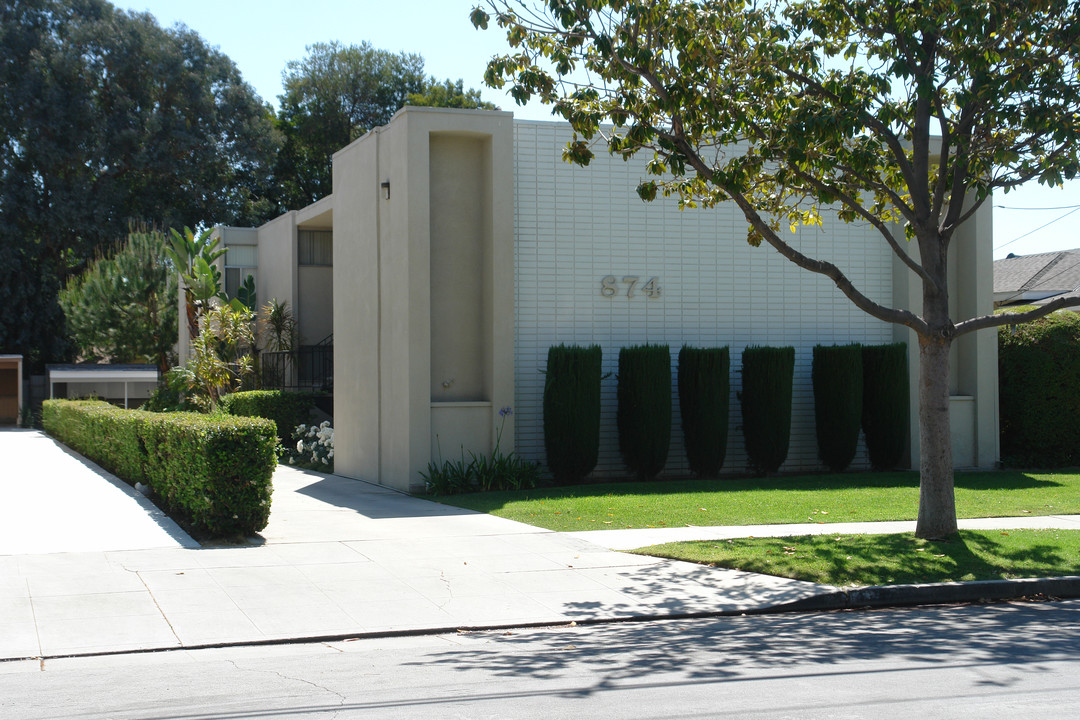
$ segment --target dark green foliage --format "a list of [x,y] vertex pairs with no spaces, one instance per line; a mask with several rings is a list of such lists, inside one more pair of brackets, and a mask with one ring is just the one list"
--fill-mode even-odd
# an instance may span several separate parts
[[441,83],[424,75],[424,59],[416,53],[395,53],[375,48],[369,42],[347,46],[333,42],[311,44],[304,59],[286,64],[277,127],[285,140],[274,171],[280,185],[279,210],[299,209],[332,193],[332,155],[373,128],[388,123],[395,113],[405,104],[471,108],[492,106],[479,100],[479,91],[465,91],[461,81]]
[[57,299],[60,286],[55,262],[44,255],[40,247],[30,243],[23,243],[3,232],[2,213],[0,213],[0,308],[0,354],[10,353],[23,354],[26,374],[44,374],[46,363],[70,360],[73,356],[73,347],[67,339],[64,315]]
[[495,446],[490,454],[478,454],[469,450],[470,461],[466,464],[462,448],[459,461],[429,462],[427,472],[421,474],[428,492],[439,495],[478,491],[482,492],[533,489],[540,480],[539,463],[524,459],[512,452],[504,454],[501,449],[501,440],[506,421],[513,415],[512,407],[508,406],[499,410],[501,420],[497,430]]
[[679,352],[678,369],[679,398],[685,447],[690,470],[699,476],[715,477],[722,466],[726,455],[729,410],[730,360],[728,347],[716,348],[694,348],[685,345]]
[[861,347],[856,344],[841,346],[817,346],[813,347],[812,378],[815,407],[816,433],[819,457],[831,472],[840,472],[847,468],[854,457],[858,444],[863,408],[863,376]]
[[602,351],[598,344],[586,347],[558,345],[550,348],[548,353],[543,403],[545,447],[548,466],[558,484],[578,483],[592,471],[598,461],[600,418],[600,391],[602,368]]
[[264,419],[216,417],[190,413],[153,413],[137,410],[123,410],[99,401],[48,400],[42,405],[45,431],[129,483],[142,482],[150,486],[163,509],[198,532],[214,536],[254,533],[264,528],[269,517],[276,444],[272,424]]
[[[161,227],[217,223],[254,226],[273,216],[267,198],[276,143],[271,111],[243,80],[232,62],[183,25],[164,29],[148,13],[127,13],[102,0],[21,0],[0,5],[0,245],[20,251],[0,261],[0,352],[23,352],[35,362],[59,361],[54,339],[64,337],[55,297],[67,278],[127,231],[131,219],[143,219]],[[20,285],[10,285],[5,275],[9,270]]]
[[907,360],[907,347],[905,343],[862,347],[863,393],[862,425],[871,466],[876,470],[895,469],[900,463],[908,446],[910,405]]
[[89,361],[104,358],[114,363],[153,363],[165,374],[172,365],[172,349],[177,339],[177,288],[176,271],[166,260],[166,238],[162,232],[135,229],[110,253],[94,260],[83,273],[70,279],[58,297],[66,317],[68,330],[83,359]]
[[283,444],[288,444],[297,426],[308,423],[311,412],[314,406],[314,399],[310,394],[276,390],[257,390],[233,393],[222,398],[220,408],[229,415],[266,418],[273,421],[277,429],[277,436]]
[[744,349],[742,356],[742,389],[739,395],[741,403],[744,441],[751,466],[758,473],[769,473],[777,471],[786,459],[789,447],[792,405],[792,389],[795,354],[794,347],[769,347],[751,346]]
[[1001,458],[1005,464],[1026,467],[1059,467],[1080,465],[1080,314],[1061,311],[1024,325],[1002,327],[999,331],[999,397]]
[[671,404],[671,382],[670,351],[667,345],[646,345],[620,349],[617,389],[618,410],[617,418],[620,452],[628,468],[641,479],[653,479],[663,468],[667,459],[670,442],[672,409]]

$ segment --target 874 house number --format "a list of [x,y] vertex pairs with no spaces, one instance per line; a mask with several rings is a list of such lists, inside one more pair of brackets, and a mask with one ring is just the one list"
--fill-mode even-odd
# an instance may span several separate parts
[[603,277],[600,284],[600,295],[610,298],[623,294],[628,298],[633,298],[640,294],[650,299],[660,298],[661,290],[658,277],[654,276],[650,278],[641,285],[641,276],[625,276],[620,279],[613,275]]

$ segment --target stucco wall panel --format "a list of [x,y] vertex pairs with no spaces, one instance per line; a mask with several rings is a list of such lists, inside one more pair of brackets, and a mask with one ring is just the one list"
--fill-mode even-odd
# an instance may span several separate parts
[[[526,457],[543,460],[542,410],[543,370],[549,346],[560,343],[600,344],[604,352],[601,451],[597,474],[623,475],[615,428],[617,355],[620,347],[647,342],[670,344],[672,353],[673,428],[667,474],[685,474],[676,380],[678,350],[684,343],[702,346],[730,345],[732,356],[732,387],[728,458],[724,471],[746,471],[738,398],[742,349],[750,344],[795,345],[796,361],[791,450],[783,470],[818,469],[810,378],[812,346],[821,342],[891,343],[893,329],[859,311],[826,279],[797,268],[768,247],[752,248],[746,242],[746,223],[734,207],[680,211],[672,198],[643,204],[633,190],[644,176],[644,159],[626,162],[600,152],[587,169],[563,163],[560,152],[571,135],[563,125],[515,122],[516,352],[517,451]],[[801,229],[795,241],[808,254],[837,262],[869,297],[890,304],[893,267],[888,248],[863,226],[827,221],[825,229]],[[662,292],[655,300],[643,296],[640,286],[655,276]],[[601,279],[610,274],[617,278],[615,297],[601,296]],[[624,275],[641,278],[633,298],[627,297]],[[866,464],[862,451],[855,462]]]

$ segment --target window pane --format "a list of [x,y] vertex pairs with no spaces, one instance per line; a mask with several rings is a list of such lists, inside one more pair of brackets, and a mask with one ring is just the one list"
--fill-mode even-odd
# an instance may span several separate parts
[[251,245],[239,245],[227,247],[225,259],[225,265],[235,267],[257,267],[258,263],[258,253],[257,246]]
[[241,283],[241,268],[225,267],[225,293],[230,298],[235,298]]
[[332,231],[298,230],[298,261],[300,265],[318,265],[329,266],[333,265],[332,240]]

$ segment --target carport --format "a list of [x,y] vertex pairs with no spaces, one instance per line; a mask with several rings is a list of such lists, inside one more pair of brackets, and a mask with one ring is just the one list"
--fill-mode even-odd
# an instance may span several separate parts
[[147,364],[120,364],[104,365],[82,364],[63,364],[46,366],[50,398],[73,398],[94,396],[126,408],[134,400],[136,406],[140,405],[151,395],[159,380],[159,372],[155,366]]

